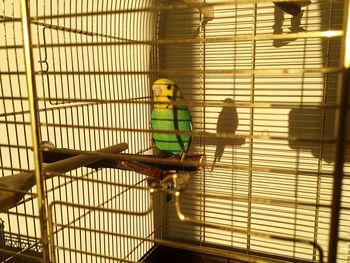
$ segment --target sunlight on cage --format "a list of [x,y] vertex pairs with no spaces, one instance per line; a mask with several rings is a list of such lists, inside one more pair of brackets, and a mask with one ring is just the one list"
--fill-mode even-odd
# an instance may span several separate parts
[[[328,254],[338,245],[337,262],[347,262],[349,258],[349,138],[344,138],[343,180],[338,239],[329,244],[332,212],[333,184],[337,162],[335,146],[340,140],[337,136],[341,82],[342,59],[341,46],[346,34],[342,20],[348,1],[300,1],[302,11],[297,15],[290,15],[276,3],[260,1],[176,1],[146,0],[142,1],[90,1],[82,3],[74,1],[30,1],[30,26],[39,121],[40,141],[48,143],[50,147],[41,147],[46,175],[44,197],[48,215],[44,218],[40,216],[37,198],[38,190],[35,186],[16,206],[1,213],[0,236],[0,260],[14,260],[22,258],[35,263],[45,256],[53,262],[159,262],[158,254],[166,247],[193,253],[193,262],[230,259],[242,262],[313,262],[328,261]],[[31,126],[24,56],[24,44],[19,0],[5,0],[0,3],[0,44],[0,56],[4,59],[0,66],[0,128],[3,132],[0,141],[2,177],[33,170],[36,160],[33,156]],[[152,85],[159,78],[171,79],[180,89],[192,118],[191,144],[188,152],[177,161],[154,167],[168,158],[156,158],[157,150],[152,140],[151,113],[154,108]],[[50,170],[59,160],[58,155],[68,160],[71,156],[97,160],[86,162],[70,171]],[[205,167],[186,171],[185,162],[193,156],[202,156],[200,160]],[[152,185],[148,166],[168,179]],[[100,152],[107,147],[127,142],[128,149],[107,153]],[[150,155],[141,168],[132,166]],[[40,233],[43,222],[47,223],[47,233]],[[42,235],[47,235],[49,244],[42,245]],[[172,165],[183,170],[174,172],[175,168],[164,170]],[[187,133],[179,132],[178,138]],[[201,253],[197,259],[194,252]]]

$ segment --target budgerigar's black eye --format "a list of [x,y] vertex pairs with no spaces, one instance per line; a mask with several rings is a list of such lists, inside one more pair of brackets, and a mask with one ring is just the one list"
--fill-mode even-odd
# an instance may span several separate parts
[[171,85],[168,85],[167,88],[169,90],[171,90]]

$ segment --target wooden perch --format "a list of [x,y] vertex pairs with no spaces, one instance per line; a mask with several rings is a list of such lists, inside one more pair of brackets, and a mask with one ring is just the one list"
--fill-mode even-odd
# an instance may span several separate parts
[[[3,212],[15,206],[36,183],[35,177],[33,171],[29,171],[18,174],[6,176],[0,178],[0,212]],[[51,178],[59,173],[64,173],[78,168],[83,166],[87,166],[92,163],[102,159],[103,157],[100,158],[90,154],[87,154],[90,152],[85,152],[85,154],[81,154],[68,158],[57,161],[44,166],[43,169],[44,173],[49,172],[53,172],[53,174],[50,174],[44,178],[47,179]],[[123,151],[128,148],[128,144],[123,143],[112,146],[97,151],[95,152],[115,153]]]
[[[121,165],[121,161],[126,161],[130,163],[138,164],[140,167],[144,167],[163,170],[167,171],[171,170],[192,171],[196,171],[200,169],[205,166],[205,157],[202,155],[188,155],[182,160],[177,156],[163,156],[141,155],[120,153],[116,154],[94,153],[86,153],[98,157],[103,157],[101,160],[101,158],[95,162],[89,164],[87,167],[94,168],[110,168],[123,169]],[[43,148],[43,162],[48,163],[55,162],[59,160],[75,156],[79,154],[83,154],[87,152],[68,149],[50,148]],[[148,175],[148,174],[142,172],[143,174]]]
[[147,176],[147,181],[149,186],[156,188],[160,186],[160,182],[169,174],[169,171],[165,170],[163,170],[143,164],[138,163],[136,162],[120,161],[116,161],[112,164],[114,164],[115,168],[124,170],[133,171]]
[[89,153],[82,151],[68,149],[48,147],[42,148],[43,158],[43,162],[50,163],[60,161],[63,159],[70,158],[82,154],[90,154],[93,158],[97,156],[101,157],[92,163],[89,163],[86,167],[97,169],[102,168],[112,168],[133,171],[147,176],[148,185],[152,187],[160,187],[161,180],[162,180],[167,176],[177,170],[190,172],[191,171],[196,171],[205,165],[205,159],[203,155],[198,155],[186,156],[184,160],[180,160],[180,157],[174,156],[156,156],[146,155],[120,154],[105,154]]

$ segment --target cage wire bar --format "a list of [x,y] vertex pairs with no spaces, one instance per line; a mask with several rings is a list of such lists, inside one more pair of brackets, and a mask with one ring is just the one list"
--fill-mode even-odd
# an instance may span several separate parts
[[39,109],[37,99],[36,84],[34,70],[34,66],[32,50],[32,40],[30,26],[30,11],[28,6],[28,2],[25,0],[20,2],[21,11],[23,36],[25,59],[25,68],[28,93],[29,108],[30,114],[32,136],[34,159],[34,170],[37,189],[37,197],[39,213],[41,234],[41,241],[43,245],[43,262],[49,262],[48,243],[48,229],[47,225],[48,223],[47,218],[45,193],[43,172],[42,166],[43,162],[40,150],[40,132]]
[[[163,0],[121,1],[93,0],[89,1],[1,0],[0,6],[0,43],[0,94],[2,102],[0,106],[0,163],[3,179],[18,173],[35,173],[36,184],[15,207],[0,213],[0,261],[6,262],[162,262],[161,252],[167,247],[166,261],[183,254],[194,262],[350,262],[350,219],[349,76],[349,1],[335,0],[296,1],[302,5],[299,15],[290,15],[273,2],[244,0],[230,1]],[[138,171],[121,170],[115,163],[126,156],[117,152],[104,152],[107,146],[128,144],[128,158],[139,161],[155,153],[150,126],[150,117],[153,104],[151,86],[154,81],[164,77],[172,79],[180,88],[192,115],[193,131],[176,134],[190,134],[192,138],[189,154],[203,154],[206,158],[205,168],[191,173],[185,191],[169,191],[162,188],[151,188],[147,177]],[[49,151],[74,154],[82,164],[68,170],[50,170],[43,162]],[[114,168],[103,168],[90,165],[92,160],[114,160]],[[0,182],[1,198],[7,185]],[[159,162],[159,158],[148,158],[152,164]],[[174,181],[181,183],[181,177],[174,176]],[[173,196],[169,202],[166,197],[170,192]]]

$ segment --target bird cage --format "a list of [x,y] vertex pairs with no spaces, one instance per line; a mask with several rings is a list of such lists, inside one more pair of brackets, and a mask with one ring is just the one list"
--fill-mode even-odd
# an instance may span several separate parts
[[[349,71],[350,52],[349,35],[349,0],[289,0],[276,2],[259,0],[107,0],[76,1],[70,0],[2,0],[0,4],[0,167],[0,261],[5,262],[310,262],[350,262],[350,222]],[[160,138],[172,138],[182,147],[179,154],[164,152],[159,145]],[[154,111],[157,107],[172,115],[173,130],[163,128],[168,119],[155,125]],[[187,129],[180,129],[178,109],[187,109]],[[163,89],[176,89],[168,101],[159,101],[158,94]]]

